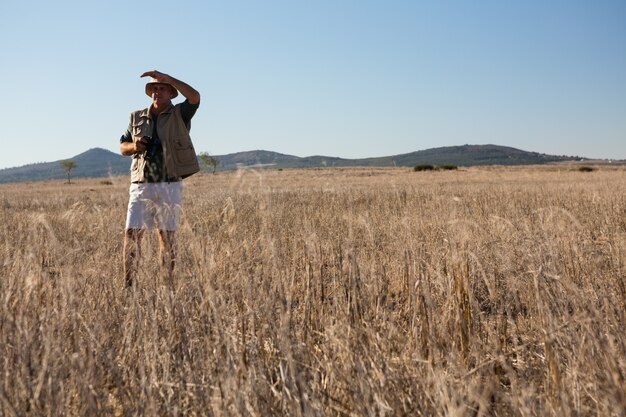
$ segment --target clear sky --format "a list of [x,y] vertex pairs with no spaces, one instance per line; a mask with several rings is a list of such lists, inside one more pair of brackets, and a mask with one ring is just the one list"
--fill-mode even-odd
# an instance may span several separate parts
[[494,144],[550,154],[626,159],[626,0],[530,0],[420,1],[416,0],[222,1],[40,1],[3,1],[0,11],[0,105],[1,137],[0,168],[69,158],[94,147],[119,151],[119,137],[127,127],[130,111],[149,106],[141,73],[155,68],[187,82],[202,93],[201,106],[193,121],[192,136],[197,150],[215,155],[260,149],[300,156],[320,155],[354,158],[396,155],[435,147],[468,144]]

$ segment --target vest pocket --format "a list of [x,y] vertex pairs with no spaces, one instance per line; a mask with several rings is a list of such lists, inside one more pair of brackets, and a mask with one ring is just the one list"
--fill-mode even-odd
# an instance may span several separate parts
[[132,126],[132,133],[134,140],[139,140],[145,136],[151,136],[151,127],[149,123],[144,119],[133,121]]
[[145,159],[135,154],[132,159],[131,166],[131,182],[144,181]]
[[174,160],[177,165],[186,165],[197,161],[195,150],[191,141],[190,138],[184,137],[175,138],[173,142],[174,152],[172,152],[172,156]]

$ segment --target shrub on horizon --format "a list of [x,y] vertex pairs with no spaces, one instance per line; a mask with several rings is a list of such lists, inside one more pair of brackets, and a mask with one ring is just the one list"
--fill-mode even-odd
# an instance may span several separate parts
[[459,168],[455,165],[449,164],[445,164],[437,167],[438,169],[445,170],[455,170]]
[[414,167],[414,171],[422,171],[443,170],[455,170],[459,168],[456,165],[450,164],[439,165],[437,166],[429,164],[421,164]]
[[436,168],[432,165],[428,164],[419,164],[421,165],[417,165],[414,167],[414,171],[428,171],[433,170]]

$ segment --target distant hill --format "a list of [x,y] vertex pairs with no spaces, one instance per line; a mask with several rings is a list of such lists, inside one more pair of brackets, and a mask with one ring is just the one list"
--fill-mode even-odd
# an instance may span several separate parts
[[[112,152],[101,148],[94,148],[72,157],[68,158],[75,162],[76,166],[71,172],[71,178],[96,178],[120,175],[129,172],[130,162],[130,158]],[[61,161],[56,161],[24,165],[20,167],[0,169],[0,182],[34,181],[56,179],[67,179],[67,174],[61,165]]]
[[420,164],[430,164],[437,165],[450,164],[460,166],[499,165],[522,165],[541,164],[582,159],[576,156],[557,156],[524,151],[515,148],[495,145],[462,145],[429,149],[390,157],[374,158],[364,160],[368,165],[381,166],[387,165],[408,166],[414,166]]
[[[400,155],[360,159],[347,159],[323,156],[300,157],[262,150],[247,151],[224,155],[213,155],[219,161],[218,170],[228,170],[255,167],[294,168],[329,167],[353,167],[358,166],[381,167],[411,167],[421,164],[431,164],[435,165],[450,164],[460,166],[495,165],[518,165],[541,164],[577,160],[582,158],[575,156],[557,156],[525,151],[509,147],[494,145],[463,145],[428,149]],[[73,160],[77,166],[71,173],[72,178],[96,178],[129,174],[130,158],[101,148],[94,148],[67,159]],[[14,168],[0,169],[0,182],[32,181],[68,178],[62,167],[60,161],[32,164]]]
[[464,145],[434,148],[405,154],[373,158],[355,159],[347,159],[323,156],[309,156],[303,158],[266,151],[253,151],[219,156],[215,156],[219,161],[219,169],[224,170],[250,166],[273,166],[279,168],[336,167],[351,167],[360,166],[383,167],[413,167],[420,164],[428,164],[439,165],[448,164],[460,166],[499,165],[526,165],[568,161],[583,159],[577,156],[557,156],[524,151],[514,148],[495,145]]

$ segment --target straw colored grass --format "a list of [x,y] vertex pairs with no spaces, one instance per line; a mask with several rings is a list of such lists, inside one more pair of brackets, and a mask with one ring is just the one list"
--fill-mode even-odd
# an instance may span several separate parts
[[545,167],[460,169],[456,171],[417,172],[407,169],[334,169],[244,171],[197,175],[185,181],[184,216],[178,236],[179,256],[173,284],[163,279],[158,267],[157,237],[147,234],[136,288],[129,291],[123,288],[121,246],[127,199],[127,178],[22,184],[0,185],[0,416],[70,415],[157,416],[420,416],[534,416],[539,415],[626,416],[626,169],[604,166],[586,174],[568,166]]

